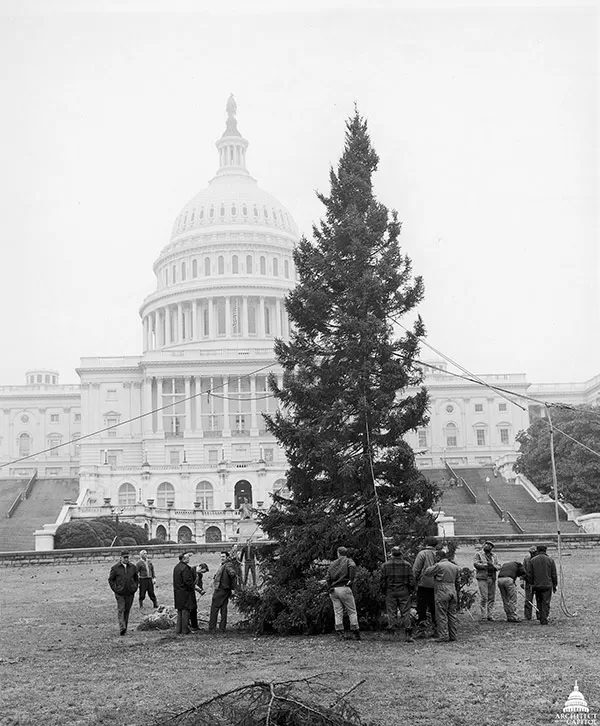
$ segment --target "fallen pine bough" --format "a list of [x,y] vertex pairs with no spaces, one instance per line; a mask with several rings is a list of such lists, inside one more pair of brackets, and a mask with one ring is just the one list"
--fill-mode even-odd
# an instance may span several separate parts
[[209,698],[180,712],[160,718],[154,726],[377,726],[376,722],[363,720],[357,710],[346,702],[346,697],[365,682],[364,678],[340,695],[328,683],[324,682],[325,674],[319,674],[308,678],[279,682],[256,681]]

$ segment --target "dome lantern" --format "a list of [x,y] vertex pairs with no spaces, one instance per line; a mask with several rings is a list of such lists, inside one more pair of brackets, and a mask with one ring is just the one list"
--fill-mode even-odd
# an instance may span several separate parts
[[246,165],[245,157],[248,141],[242,137],[237,127],[237,121],[236,117],[237,107],[233,94],[231,94],[227,102],[226,107],[227,117],[226,128],[222,136],[215,144],[219,153],[219,168],[215,176],[238,174],[249,175]]

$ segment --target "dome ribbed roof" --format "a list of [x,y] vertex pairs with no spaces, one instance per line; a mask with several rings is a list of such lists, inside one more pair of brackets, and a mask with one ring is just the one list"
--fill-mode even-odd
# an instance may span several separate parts
[[251,177],[246,167],[245,156],[248,141],[242,137],[237,128],[236,112],[237,108],[234,98],[230,96],[226,108],[228,116],[225,132],[216,143],[219,154],[219,169],[207,188],[196,195],[185,205],[175,221],[169,246],[178,246],[180,236],[188,237],[190,232],[241,225],[287,233],[297,240],[298,229],[290,214],[276,198],[259,187],[255,179]]

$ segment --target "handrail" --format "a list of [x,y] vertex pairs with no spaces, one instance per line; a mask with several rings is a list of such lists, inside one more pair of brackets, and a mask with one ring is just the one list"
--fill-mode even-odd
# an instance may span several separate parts
[[24,489],[17,494],[17,496],[11,506],[7,512],[6,517],[10,519],[18,507],[24,495]]
[[466,490],[473,503],[477,503],[477,497],[474,491],[473,490],[463,477],[462,476],[458,478],[462,483],[462,485]]
[[506,517],[517,531],[520,535],[525,533],[525,531],[510,512],[507,510],[505,513]]
[[505,513],[500,506],[493,496],[488,492],[488,499],[492,506],[496,512],[500,517],[503,521],[505,518]]
[[34,483],[36,482],[38,473],[36,469],[30,479],[23,493],[24,497],[24,499],[28,499],[33,487]]

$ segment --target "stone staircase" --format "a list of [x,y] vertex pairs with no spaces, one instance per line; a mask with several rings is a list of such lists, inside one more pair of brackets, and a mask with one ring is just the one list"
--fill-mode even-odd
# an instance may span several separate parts
[[[556,533],[554,503],[539,503],[519,484],[509,484],[500,476],[495,476],[490,468],[455,469],[456,474],[465,480],[477,498],[475,504],[464,487],[445,488],[438,506],[448,515],[456,517],[455,530],[457,535],[469,534],[478,535],[513,534],[519,532],[510,521],[503,521],[488,499],[488,492],[495,500],[503,512],[509,512],[526,534]],[[574,522],[568,521],[565,513],[560,510],[560,528],[562,533],[571,533],[579,531]],[[437,470],[431,480],[440,481],[450,477],[442,470]]]
[[26,488],[29,480],[22,477],[17,479],[12,479],[0,480],[0,518],[6,518],[7,513],[14,502],[18,494]]
[[19,485],[10,502],[0,516],[0,552],[31,550],[35,549],[34,531],[41,528],[45,524],[55,521],[66,499],[76,500],[79,492],[79,479],[53,479],[37,479],[32,488],[29,498],[21,502],[11,518],[6,518],[6,512],[14,500],[18,492],[26,487],[27,481],[20,480]]

